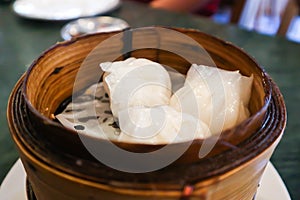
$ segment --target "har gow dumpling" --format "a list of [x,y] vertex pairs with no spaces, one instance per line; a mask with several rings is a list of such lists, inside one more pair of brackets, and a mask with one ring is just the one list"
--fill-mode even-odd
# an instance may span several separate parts
[[168,105],[171,95],[171,81],[168,73],[164,67],[158,63],[142,58],[129,58],[123,61],[101,63],[100,65],[101,69],[105,72],[104,77],[104,81],[106,85],[107,91],[110,97],[111,103],[111,109],[114,116],[118,118],[118,112],[126,108],[136,106],[143,106],[150,107],[162,105]]
[[237,71],[229,71],[213,67],[193,64],[187,74],[184,86],[173,95],[170,101],[170,106],[174,107],[177,111],[186,113],[198,118],[208,125],[212,134],[220,133],[223,130],[229,129],[247,118],[250,114],[248,108],[249,101],[251,94],[251,90],[253,79],[253,77],[247,77],[243,76]]

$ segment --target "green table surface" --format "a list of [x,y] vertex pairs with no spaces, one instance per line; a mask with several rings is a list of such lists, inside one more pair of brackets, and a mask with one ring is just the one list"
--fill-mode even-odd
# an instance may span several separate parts
[[[262,65],[279,86],[284,96],[288,112],[288,124],[284,135],[271,160],[277,169],[285,183],[291,195],[292,199],[300,199],[300,125],[299,121],[300,117],[299,107],[300,97],[300,44],[294,43],[289,41],[284,38],[267,36],[241,29],[233,25],[221,25],[213,23],[210,19],[184,14],[173,13],[160,10],[155,10],[139,4],[131,2],[124,2],[119,8],[108,15],[119,17],[125,20],[133,27],[138,27],[154,25],[160,25],[178,27],[194,28],[231,42],[242,48],[256,59],[260,65]],[[60,30],[66,22],[33,21],[20,18],[13,13],[9,5],[0,5],[0,128],[0,183],[13,164],[17,160],[18,156],[7,127],[6,114],[7,101],[11,90],[18,79],[26,70],[33,60],[39,56],[41,52],[57,42],[62,40],[60,37]]]

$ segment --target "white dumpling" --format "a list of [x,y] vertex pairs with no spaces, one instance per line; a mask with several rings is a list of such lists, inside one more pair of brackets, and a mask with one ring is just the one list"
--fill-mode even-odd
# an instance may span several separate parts
[[193,64],[188,72],[184,86],[173,95],[170,101],[170,106],[173,106],[177,111],[186,113],[198,118],[208,125],[212,134],[219,133],[222,131],[232,127],[244,120],[249,116],[248,105],[251,93],[253,77],[247,77],[243,76],[237,71],[228,71],[220,69],[219,68]]
[[128,107],[137,106],[144,106],[149,107],[169,104],[169,102],[171,95],[171,81],[168,73],[164,67],[158,63],[151,61],[147,59],[139,58],[140,59],[132,58],[128,58],[127,60],[123,61],[101,63],[100,66],[108,75],[103,79],[108,86],[111,103],[111,109],[114,116],[117,117],[119,110],[122,110]]
[[119,122],[121,133],[118,139],[119,141],[128,142],[147,144],[166,144],[170,143],[179,142],[190,141],[197,138],[206,138],[211,136],[210,132],[206,124],[205,124],[198,119],[190,115],[176,111],[175,109],[169,106],[157,106],[152,108],[140,107],[131,107],[126,109],[119,112]]

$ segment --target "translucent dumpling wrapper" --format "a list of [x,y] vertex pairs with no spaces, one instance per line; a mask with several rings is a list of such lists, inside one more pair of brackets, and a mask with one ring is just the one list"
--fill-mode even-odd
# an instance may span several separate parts
[[190,141],[194,139],[203,139],[212,136],[206,124],[202,122],[197,118],[185,113],[178,112],[173,108],[169,106],[157,106],[149,108],[143,107],[131,107],[121,111],[119,111],[119,123],[121,131],[120,135],[118,139],[119,141],[135,143],[150,144],[166,144],[180,142]]
[[170,101],[170,106],[174,107],[177,111],[186,113],[198,118],[208,125],[212,134],[221,133],[221,131],[231,128],[246,119],[250,114],[248,108],[249,100],[250,100],[253,77],[247,77],[243,76],[237,71],[228,71],[214,67],[193,64],[187,74],[184,86],[173,95]]
[[136,106],[143,106],[150,107],[162,105],[168,105],[171,95],[171,82],[170,77],[168,73],[164,67],[158,63],[151,61],[147,59],[139,58],[140,59],[133,58],[129,58],[124,61],[111,62],[101,63],[100,66],[103,71],[105,71],[104,77],[104,81],[107,86],[111,102],[111,109],[114,116],[118,118],[118,112],[126,108]]
[[[163,144],[188,141],[198,138],[204,139],[225,129],[231,128],[245,119],[249,116],[248,106],[251,93],[251,88],[253,77],[247,77],[243,76],[237,71],[227,71],[212,67],[197,65],[192,65],[186,76],[170,70],[167,71],[156,63],[145,59],[139,59],[131,58],[121,62],[107,63],[103,63],[101,67],[107,70],[108,75],[105,77],[111,85],[107,84],[106,86],[111,88],[105,90],[105,83],[98,83],[88,88],[84,93],[73,99],[63,112],[55,117],[64,125],[82,134],[89,135],[95,137],[117,141],[148,144]],[[123,104],[121,96],[133,91],[133,96],[136,101]],[[163,87],[155,88],[154,86],[161,86],[161,82],[171,87],[170,79],[172,80],[174,95],[170,98],[171,89]],[[126,90],[127,80],[132,85],[131,79],[139,75],[142,81],[134,81],[130,90]],[[114,90],[118,90],[117,99],[120,102],[114,102],[116,106],[112,107],[111,101],[114,101],[112,93]],[[147,87],[141,83],[145,83],[148,76],[151,84]],[[119,108],[114,117],[111,108]],[[121,81],[114,83],[115,77],[121,77]],[[157,83],[152,85],[153,80],[157,80],[154,76],[159,76]],[[109,97],[104,92],[111,92]],[[142,67],[135,71],[137,65]],[[133,75],[124,78],[128,73]],[[144,70],[144,65],[150,71]],[[141,88],[140,93],[134,93]],[[132,67],[129,63],[134,63]],[[128,68],[124,67],[124,63]],[[109,75],[112,75],[109,80]]]
[[192,140],[195,138],[205,138],[211,135],[207,126],[197,118],[177,111],[173,108],[169,106],[156,106],[151,108],[141,107],[134,107],[128,108],[119,112],[119,123],[120,127],[114,122],[114,118],[110,110],[109,99],[105,94],[103,83],[99,83],[90,86],[84,93],[74,98],[60,114],[56,115],[56,118],[66,127],[78,132],[78,133],[88,135],[96,138],[107,139],[115,141],[149,144],[164,144],[174,142],[182,142]]
[[116,126],[113,116],[110,109],[109,99],[105,93],[104,87],[102,82],[100,83],[94,84],[85,90],[84,93],[72,99],[72,100],[61,113],[55,116],[64,126],[78,132],[78,133],[87,135],[98,138],[105,139],[115,140],[119,137],[120,131],[119,127]]

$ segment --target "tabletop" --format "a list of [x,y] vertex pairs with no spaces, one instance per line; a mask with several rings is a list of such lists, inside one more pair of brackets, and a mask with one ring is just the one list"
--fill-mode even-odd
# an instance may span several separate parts
[[[283,179],[291,195],[292,199],[300,199],[300,127],[298,102],[300,102],[300,81],[299,77],[300,73],[300,44],[291,42],[282,37],[274,37],[262,35],[254,32],[243,30],[233,25],[222,25],[213,23],[210,19],[200,17],[187,14],[174,13],[148,8],[147,6],[131,2],[123,2],[120,8],[108,14],[125,20],[133,27],[138,27],[156,25],[191,28],[197,29],[225,40],[229,41],[242,48],[257,60],[260,65],[270,74],[280,88],[284,96],[288,113],[288,121],[286,131],[271,160]],[[57,42],[62,40],[60,37],[60,30],[66,22],[51,22],[26,20],[16,16],[12,11],[10,5],[0,5],[0,128],[0,183],[13,164],[18,159],[18,154],[9,133],[6,118],[6,112],[7,102],[10,92],[17,81],[34,59],[39,56],[42,52]]]

